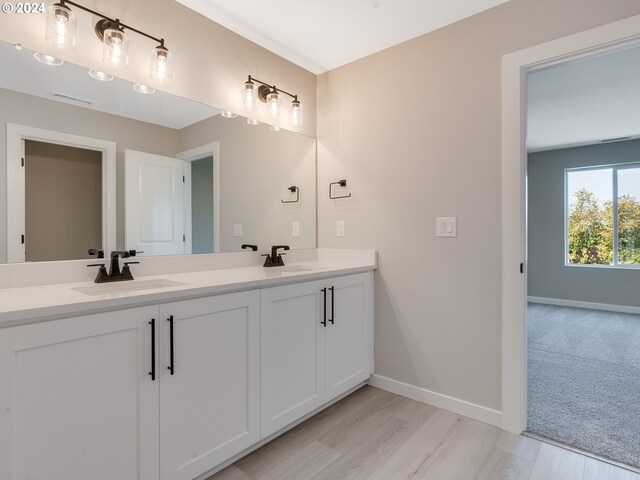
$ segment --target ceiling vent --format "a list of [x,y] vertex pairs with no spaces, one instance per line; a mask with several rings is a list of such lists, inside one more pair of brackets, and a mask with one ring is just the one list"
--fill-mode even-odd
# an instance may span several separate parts
[[80,98],[64,94],[56,92],[51,92],[47,95],[51,98],[57,100],[80,105],[87,106],[93,105],[96,102],[89,100]]
[[627,136],[625,137],[623,137],[613,138],[601,140],[601,143],[606,143],[622,141],[631,139],[631,137]]

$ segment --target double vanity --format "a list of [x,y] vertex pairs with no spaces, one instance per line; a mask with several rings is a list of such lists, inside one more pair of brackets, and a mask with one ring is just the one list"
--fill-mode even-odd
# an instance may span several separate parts
[[[361,385],[373,372],[373,271],[376,267],[376,252],[311,249],[291,252],[286,267],[263,268],[259,253],[243,253],[199,256],[198,267],[186,272],[179,257],[141,258],[141,265],[131,266],[137,280],[96,285],[90,281],[28,285],[0,289],[0,479],[130,480],[190,480],[206,476],[279,434]],[[67,278],[86,274],[85,262],[69,262]],[[3,268],[34,268],[21,265]]]

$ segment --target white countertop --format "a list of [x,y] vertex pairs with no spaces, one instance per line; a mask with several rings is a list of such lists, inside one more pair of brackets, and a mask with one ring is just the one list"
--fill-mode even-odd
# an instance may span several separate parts
[[[97,313],[111,310],[170,302],[205,296],[326,278],[369,271],[376,268],[375,252],[367,259],[358,257],[350,261],[342,255],[332,258],[323,258],[313,261],[290,263],[283,267],[264,268],[260,266],[248,266],[188,272],[141,276],[132,281],[97,284],[90,282],[67,283],[0,289],[0,328],[26,324],[85,314]],[[164,280],[184,283],[181,285],[135,290],[136,283],[144,282],[148,285],[154,280]],[[94,286],[93,290],[105,286],[105,294],[89,295],[79,292],[74,288],[84,288]],[[127,284],[135,288],[127,292],[108,292],[110,286]]]

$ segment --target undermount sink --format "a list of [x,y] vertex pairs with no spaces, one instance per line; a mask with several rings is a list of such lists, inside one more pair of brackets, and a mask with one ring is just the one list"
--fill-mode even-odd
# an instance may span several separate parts
[[290,265],[292,266],[276,267],[272,267],[272,271],[276,273],[294,273],[299,272],[310,271],[314,269],[311,267],[302,266],[298,265]]
[[86,295],[96,296],[127,293],[148,290],[188,285],[186,283],[165,279],[154,279],[152,280],[137,280],[108,283],[79,287],[74,287],[71,289]]

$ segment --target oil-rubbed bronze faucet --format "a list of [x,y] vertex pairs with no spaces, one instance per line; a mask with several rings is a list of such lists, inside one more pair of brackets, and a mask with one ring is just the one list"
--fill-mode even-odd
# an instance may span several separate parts
[[120,269],[119,262],[119,257],[128,258],[130,255],[130,251],[111,251],[111,260],[110,269],[108,273],[107,272],[104,264],[91,264],[86,266],[93,267],[97,266],[100,267],[97,275],[95,279],[95,283],[103,283],[119,281],[132,280],[134,279],[129,267],[130,264],[137,264],[141,262],[125,262],[121,271]]
[[267,256],[263,266],[266,267],[276,267],[285,265],[281,255],[285,255],[284,253],[278,254],[277,250],[279,249],[290,250],[290,247],[286,245],[280,246],[273,246],[271,250],[272,251],[271,255],[267,254],[263,254],[263,256]]

